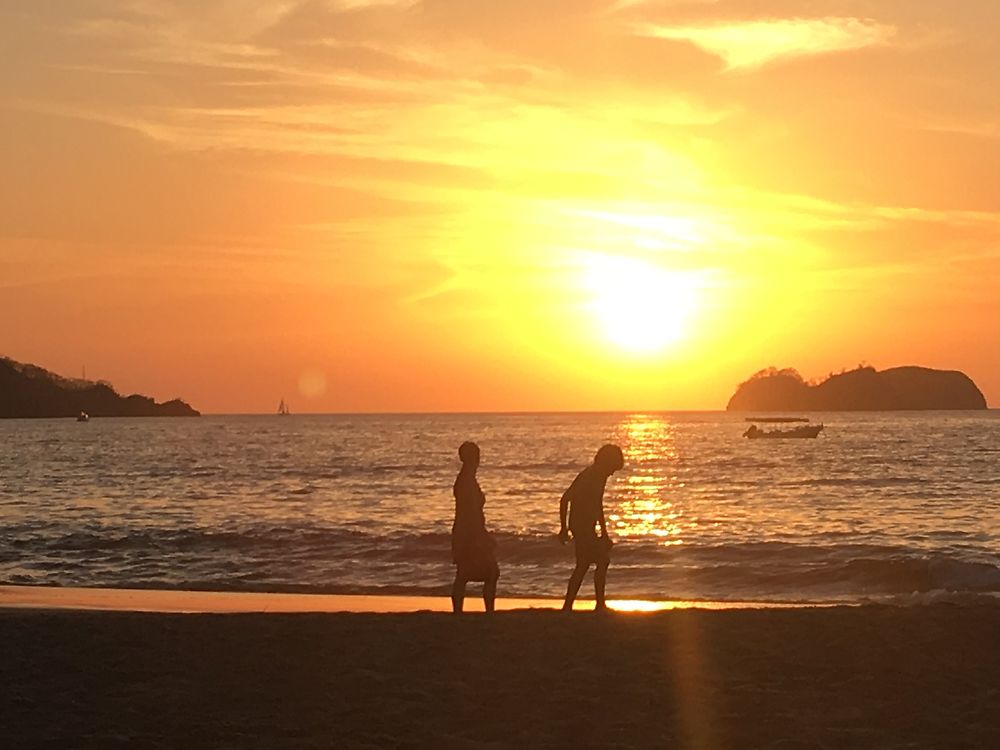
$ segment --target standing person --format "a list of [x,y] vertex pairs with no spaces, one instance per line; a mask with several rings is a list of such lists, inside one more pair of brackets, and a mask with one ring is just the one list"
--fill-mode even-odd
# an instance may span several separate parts
[[457,567],[452,593],[453,612],[462,613],[466,583],[470,581],[484,582],[483,595],[486,612],[493,612],[494,608],[499,569],[495,556],[495,543],[491,534],[486,530],[484,513],[485,497],[477,481],[476,474],[480,461],[480,449],[474,442],[464,442],[459,449],[459,456],[463,464],[454,483],[455,517],[452,529],[452,550],[453,560]]
[[[576,564],[569,580],[563,611],[571,611],[582,581],[590,566],[595,565],[594,579],[597,611],[606,610],[605,591],[607,572],[610,562],[610,551],[612,543],[608,535],[603,506],[603,496],[608,478],[624,466],[624,459],[621,449],[615,445],[608,444],[599,449],[592,464],[581,472],[562,496],[560,504],[560,539],[564,544],[569,540],[571,531],[575,547]],[[595,528],[598,524],[600,528],[600,538],[596,533]]]

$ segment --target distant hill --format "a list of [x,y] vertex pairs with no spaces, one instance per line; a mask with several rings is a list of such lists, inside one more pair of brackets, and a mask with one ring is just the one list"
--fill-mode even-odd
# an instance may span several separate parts
[[107,383],[65,378],[35,365],[21,363],[0,356],[0,418],[39,417],[73,417],[83,411],[94,417],[129,416],[199,416],[199,412],[180,399],[157,404],[152,398],[136,394],[125,397],[120,395]]
[[987,408],[985,396],[965,373],[910,366],[877,371],[871,367],[862,367],[828,377],[824,382],[809,384],[793,369],[769,369],[760,371],[740,385],[728,403],[727,411],[854,411],[877,410],[966,410]]

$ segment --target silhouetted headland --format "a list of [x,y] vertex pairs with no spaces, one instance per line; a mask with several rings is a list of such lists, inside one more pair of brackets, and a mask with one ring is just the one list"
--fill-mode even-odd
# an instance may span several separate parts
[[0,418],[32,418],[75,417],[83,413],[96,417],[191,416],[199,416],[199,412],[185,402],[178,399],[160,403],[151,398],[137,394],[121,397],[109,383],[65,378],[35,365],[21,363],[0,356]]
[[768,368],[757,373],[739,386],[727,405],[728,411],[848,411],[903,410],[958,410],[987,409],[984,395],[970,378],[962,372],[907,366],[878,371],[866,365],[853,370],[832,375],[822,382],[809,384],[793,369]]

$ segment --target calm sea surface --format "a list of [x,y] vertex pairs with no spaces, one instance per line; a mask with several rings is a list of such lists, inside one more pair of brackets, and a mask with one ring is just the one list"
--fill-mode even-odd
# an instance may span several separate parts
[[479,479],[487,497],[487,522],[497,536],[501,595],[561,596],[572,564],[572,549],[557,542],[559,495],[603,442],[617,441],[626,453],[626,467],[609,482],[605,505],[616,543],[608,590],[614,597],[820,601],[892,597],[912,600],[1000,595],[1000,413],[995,412],[811,414],[828,427],[817,440],[751,441],[742,438],[743,418],[725,413],[206,417],[195,419],[0,420],[0,583],[357,593],[445,593],[452,577],[449,540],[458,444],[475,439],[484,451]]

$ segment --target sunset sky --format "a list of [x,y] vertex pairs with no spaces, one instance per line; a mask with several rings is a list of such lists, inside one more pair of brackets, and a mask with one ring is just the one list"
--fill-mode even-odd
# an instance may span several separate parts
[[737,383],[765,365],[792,366],[812,378],[866,361],[879,368],[914,364],[963,370],[1000,406],[1000,3],[989,0],[660,0],[426,0],[415,2],[348,0],[68,0],[15,2],[0,7],[0,354],[72,375],[111,380],[121,391],[184,398],[205,412],[272,412],[283,396],[295,412],[664,409],[722,409]]

